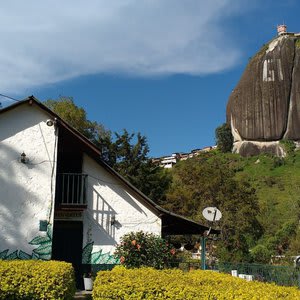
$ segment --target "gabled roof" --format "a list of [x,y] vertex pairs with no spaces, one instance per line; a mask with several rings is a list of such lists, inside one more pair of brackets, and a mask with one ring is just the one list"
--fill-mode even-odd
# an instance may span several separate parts
[[[48,114],[52,118],[56,120],[57,126],[61,126],[74,136],[81,145],[83,145],[84,151],[108,172],[120,181],[130,190],[138,196],[142,203],[162,219],[162,233],[165,235],[198,234],[202,234],[210,228],[166,210],[161,207],[145,195],[101,159],[101,150],[96,146],[77,130],[71,126],[59,116],[33,96],[29,96],[29,97],[21,101],[15,103],[7,107],[0,109],[0,115],[15,108],[26,104],[31,106],[36,105]],[[212,229],[210,232],[213,234],[219,234],[221,231]]]

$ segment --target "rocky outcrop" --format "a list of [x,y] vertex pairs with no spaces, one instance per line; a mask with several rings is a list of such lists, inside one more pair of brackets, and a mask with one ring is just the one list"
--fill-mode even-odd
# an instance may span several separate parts
[[298,47],[298,41],[296,36],[284,35],[273,40],[259,51],[249,62],[238,84],[230,96],[227,107],[227,121],[231,126],[234,137],[235,145],[234,150],[244,155],[251,155],[258,152],[270,152],[280,156],[285,154],[277,141],[284,139],[300,140],[300,47]]

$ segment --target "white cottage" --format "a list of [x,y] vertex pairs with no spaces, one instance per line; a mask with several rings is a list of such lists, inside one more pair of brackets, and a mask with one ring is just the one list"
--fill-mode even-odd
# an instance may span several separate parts
[[161,235],[180,234],[202,234],[208,228],[162,209],[133,186],[100,159],[100,151],[88,140],[35,98],[31,97],[0,110],[0,259],[51,259],[71,261],[78,270],[81,264],[107,264],[118,263],[113,255],[115,247],[121,236],[128,232],[141,230]]

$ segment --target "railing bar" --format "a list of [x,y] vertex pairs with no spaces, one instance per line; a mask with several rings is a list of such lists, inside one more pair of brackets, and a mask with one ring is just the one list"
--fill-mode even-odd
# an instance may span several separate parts
[[61,203],[65,202],[64,201],[64,181],[65,179],[63,175],[61,175],[62,181],[62,188],[61,199]]
[[83,194],[84,182],[84,175],[82,175],[81,178],[81,183],[80,198],[80,203],[84,204]]
[[81,188],[81,203],[84,204],[85,204],[84,194],[85,190],[85,175],[82,175]]
[[69,181],[70,181],[69,176],[70,175],[66,174],[67,178],[67,195],[66,202],[64,203],[69,203],[69,186],[70,188]]
[[86,183],[87,175],[84,175],[84,179],[83,186],[84,184],[83,198],[83,203],[86,204]]
[[80,185],[80,176],[81,175],[77,174],[77,193],[76,197],[77,203],[81,204],[80,203],[79,193]]
[[71,203],[74,204],[74,187],[75,183],[74,180],[75,176],[73,174],[72,177],[72,194]]

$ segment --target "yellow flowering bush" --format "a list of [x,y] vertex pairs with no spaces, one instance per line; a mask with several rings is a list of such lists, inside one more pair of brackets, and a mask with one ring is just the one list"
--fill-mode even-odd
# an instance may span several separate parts
[[197,270],[189,272],[183,272],[177,269],[172,269],[156,270],[152,268],[126,269],[121,266],[115,268],[111,271],[107,271],[99,272],[94,283],[93,294],[93,299],[97,300],[112,299],[133,299],[137,300],[142,299],[163,299],[182,300],[199,299],[224,300],[239,299],[244,300],[255,299],[260,300],[289,299],[300,299],[300,291],[294,287],[283,287],[270,284],[252,281],[248,282],[242,279],[211,271],[207,271]]
[[75,286],[74,271],[72,265],[68,263],[55,261],[22,260],[8,261],[0,261],[0,300],[15,299],[45,299],[49,300],[68,299],[72,299],[75,292]]

